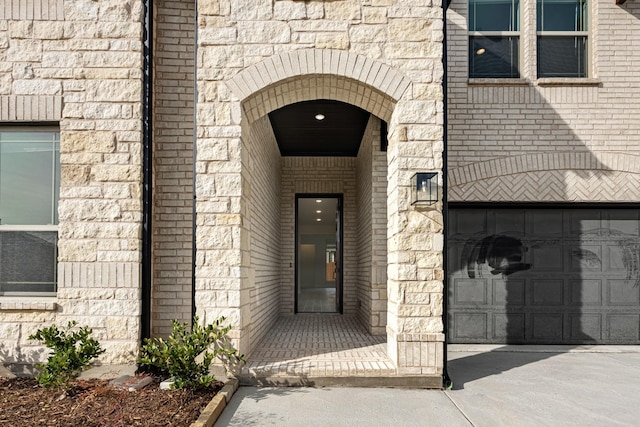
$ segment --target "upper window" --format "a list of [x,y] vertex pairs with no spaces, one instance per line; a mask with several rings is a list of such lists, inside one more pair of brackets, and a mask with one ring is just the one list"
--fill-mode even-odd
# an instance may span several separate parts
[[516,78],[520,77],[519,70],[520,8],[519,0],[469,0],[469,78]]
[[538,77],[587,77],[587,0],[537,0],[537,51]]
[[58,201],[59,197],[60,175],[59,131],[48,128],[29,127],[31,128],[0,128],[0,295],[37,293],[37,294],[56,292]]

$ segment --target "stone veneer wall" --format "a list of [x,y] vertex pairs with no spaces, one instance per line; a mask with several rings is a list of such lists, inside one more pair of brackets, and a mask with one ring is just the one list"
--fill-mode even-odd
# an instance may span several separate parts
[[244,132],[249,160],[246,171],[249,176],[246,182],[248,220],[250,224],[250,252],[251,262],[249,270],[247,292],[249,292],[251,318],[248,326],[252,345],[258,341],[274,324],[280,313],[280,296],[281,288],[280,275],[281,269],[280,240],[281,226],[280,188],[281,174],[281,155],[267,115],[252,124],[250,129]]
[[178,1],[156,0],[154,62],[153,123],[154,127],[153,168],[153,238],[152,336],[166,336],[171,330],[171,319],[183,322],[190,322],[192,298],[193,186],[194,72],[195,2],[187,0]]
[[[443,95],[442,90],[442,9],[439,1],[428,3],[409,0],[358,0],[303,2],[288,0],[198,1],[197,102],[197,158],[196,162],[197,226],[196,286],[200,312],[206,321],[225,313],[234,326],[231,336],[241,350],[248,348],[249,298],[245,289],[250,273],[249,240],[250,232],[243,192],[243,165],[248,163],[242,132],[242,121],[253,122],[279,106],[307,99],[327,98],[350,102],[389,122],[388,192],[388,274],[389,314],[387,324],[389,354],[403,373],[436,374],[442,370],[442,330],[438,283],[442,283],[440,211],[426,214],[409,209],[409,179],[416,170],[442,170]],[[9,108],[8,119],[25,118],[24,109],[37,110],[46,105],[61,105],[63,172],[60,233],[60,290],[57,301],[66,315],[88,319],[110,348],[105,361],[132,360],[139,329],[141,130],[141,2],[117,0],[89,1],[51,0],[46,15],[32,7],[43,2],[16,0],[5,6],[0,24],[0,52],[12,65],[2,61],[1,79],[12,88],[0,101]],[[218,298],[239,302],[237,306],[219,307]],[[3,302],[4,306],[23,310],[24,304]],[[49,99],[27,99],[32,95],[53,97]],[[427,233],[419,242],[411,236]],[[225,233],[235,236],[225,241]]]
[[25,297],[17,299],[0,297],[0,346],[7,362],[31,362],[45,358],[43,348],[26,339],[36,329],[54,322],[61,325],[72,319],[93,328],[95,336],[108,350],[100,359],[108,363],[132,362],[136,358],[140,329],[141,194],[142,137],[141,133],[142,65],[142,3],[138,1],[108,0],[97,2],[69,0],[35,1],[18,0],[4,3],[0,10],[0,121],[26,125],[35,122],[59,122],[61,135],[61,182],[59,212],[59,241],[58,290],[56,298]]
[[589,0],[589,79],[536,78],[536,1],[530,0],[521,1],[522,16],[521,45],[523,60],[520,79],[468,79],[467,26],[467,0],[453,0],[448,11],[448,126],[449,196],[450,201],[635,202],[640,199],[640,120],[633,118],[640,114],[640,57],[640,4],[632,1],[620,6],[609,0]]
[[295,194],[343,194],[343,309],[345,314],[355,314],[357,310],[356,290],[357,286],[357,214],[356,191],[356,159],[352,157],[282,157],[281,195],[282,277],[281,300],[281,310],[283,314],[294,314],[295,273]]
[[386,153],[381,150],[380,119],[371,116],[365,131],[356,162],[356,167],[358,227],[358,258],[357,293],[358,315],[371,334],[383,336],[386,332],[386,302],[387,298],[386,285],[386,174],[387,166]]
[[[401,373],[438,376],[442,371],[442,230],[441,205],[427,214],[411,208],[409,197],[410,178],[417,171],[442,171],[443,129],[443,20],[441,3],[398,0],[295,1],[291,0],[232,0],[198,2],[197,68],[198,92],[197,118],[198,152],[207,145],[227,154],[225,161],[196,159],[196,178],[198,235],[218,239],[223,230],[214,224],[231,224],[239,241],[216,246],[199,245],[196,263],[196,290],[206,303],[197,309],[207,317],[228,314],[234,326],[232,338],[240,350],[248,353],[249,341],[245,329],[249,315],[245,292],[250,259],[247,255],[249,230],[243,219],[243,121],[251,123],[278,107],[309,99],[332,99],[351,103],[368,111],[389,123],[388,182],[387,190],[388,308],[387,323],[388,351]],[[220,283],[240,300],[240,307],[221,308],[213,304],[214,287]],[[234,266],[226,277],[217,275],[220,266]],[[292,310],[294,301],[283,301],[282,308]],[[345,301],[355,301],[355,287],[353,296],[345,295]],[[292,258],[283,248],[282,256]],[[415,234],[425,234],[417,240]],[[345,276],[345,286],[351,283]]]

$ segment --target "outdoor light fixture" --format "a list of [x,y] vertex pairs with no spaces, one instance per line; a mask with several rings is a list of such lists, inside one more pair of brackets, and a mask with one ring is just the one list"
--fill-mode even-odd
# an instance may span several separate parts
[[411,180],[412,188],[412,205],[421,206],[426,206],[435,204],[438,200],[437,172],[421,172],[414,174]]
[[479,48],[478,50],[477,48],[476,54],[478,55],[482,55],[486,52],[485,48]]
[[325,119],[325,115],[320,113],[319,113],[314,116],[316,120],[321,121]]

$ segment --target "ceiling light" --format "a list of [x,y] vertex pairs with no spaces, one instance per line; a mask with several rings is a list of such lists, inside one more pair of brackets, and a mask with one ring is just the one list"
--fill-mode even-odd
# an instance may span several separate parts
[[323,211],[319,210],[314,211],[319,214],[322,213],[322,212]]
[[477,55],[482,55],[486,52],[485,48],[479,48],[476,52]]
[[317,222],[321,222],[322,221],[321,218],[317,218],[316,220]]
[[319,113],[314,116],[316,120],[321,121],[325,119],[325,115],[320,113]]
[[315,201],[316,203],[320,203],[323,201],[320,199],[316,199]]

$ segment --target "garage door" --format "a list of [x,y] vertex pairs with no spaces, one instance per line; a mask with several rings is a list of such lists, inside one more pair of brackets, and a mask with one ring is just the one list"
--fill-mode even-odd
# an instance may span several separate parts
[[448,341],[453,343],[640,344],[640,225],[638,209],[484,209],[458,207],[450,209],[448,227],[448,321]]

